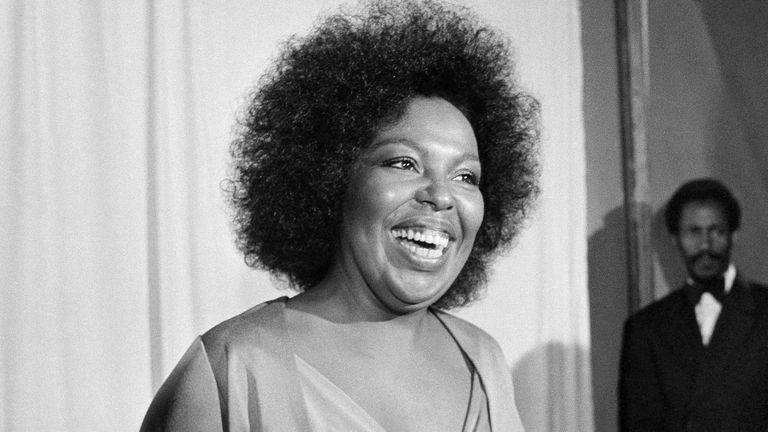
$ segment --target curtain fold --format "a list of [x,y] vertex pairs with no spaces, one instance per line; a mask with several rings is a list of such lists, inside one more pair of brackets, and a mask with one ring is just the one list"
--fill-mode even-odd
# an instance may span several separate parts
[[[0,88],[5,100],[0,106],[0,251],[0,430],[137,430],[153,393],[198,333],[256,303],[287,293],[266,274],[248,269],[234,249],[222,184],[227,174],[227,151],[236,117],[248,92],[287,35],[305,33],[320,11],[335,7],[339,1],[181,1],[15,1],[0,3]],[[513,252],[498,261],[484,300],[458,313],[489,331],[502,344],[515,377],[521,414],[529,430],[591,431],[588,309],[586,293],[585,206],[578,0],[466,2],[513,39],[523,84],[542,101],[544,126],[542,194],[533,216]]]
[[145,72],[142,60],[146,49],[142,31],[133,32],[145,17],[141,10],[109,8],[101,2],[4,2],[3,21],[10,36],[1,42],[13,63],[3,62],[3,85],[10,90],[2,108],[2,184],[11,185],[2,195],[2,249],[0,257],[2,284],[3,430],[119,430],[135,422],[135,414],[123,408],[143,405],[151,385],[147,371],[146,266],[146,145]]

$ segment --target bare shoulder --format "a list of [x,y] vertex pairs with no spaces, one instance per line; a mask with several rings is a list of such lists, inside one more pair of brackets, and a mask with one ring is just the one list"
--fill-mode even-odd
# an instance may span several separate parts
[[435,314],[444,324],[460,344],[465,350],[473,347],[480,351],[491,352],[501,356],[501,348],[497,341],[487,332],[483,329],[472,323],[464,319],[443,311],[437,310],[432,310]]
[[241,313],[218,324],[203,334],[201,338],[209,355],[225,350],[229,347],[241,345],[251,345],[266,333],[280,332],[282,330],[284,317],[283,313],[285,297],[272,300],[256,305]]

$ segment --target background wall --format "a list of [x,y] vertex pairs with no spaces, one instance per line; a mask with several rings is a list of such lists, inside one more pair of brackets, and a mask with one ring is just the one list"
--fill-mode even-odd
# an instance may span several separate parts
[[657,297],[682,284],[685,271],[663,225],[663,205],[676,188],[687,179],[705,176],[718,178],[730,187],[742,204],[743,221],[734,253],[735,264],[749,277],[768,282],[768,263],[764,252],[768,246],[768,186],[768,121],[768,73],[768,3],[759,1],[677,0],[666,2],[650,2],[649,15],[651,74],[651,91],[649,125],[649,167],[651,191],[651,204],[654,210],[653,242],[656,253],[656,289]]
[[618,368],[623,321],[628,317],[627,276],[625,218],[619,107],[616,33],[614,0],[583,0],[581,9],[584,76],[584,116],[586,151],[588,262],[591,336],[592,340],[592,387],[594,402],[595,432],[614,432],[618,430],[617,413],[617,390]]
[[[768,3],[759,1],[675,0],[671,1],[649,1],[650,67],[651,90],[648,122],[650,203],[654,212],[652,231],[655,260],[655,289],[657,299],[678,286],[685,278],[685,271],[663,225],[663,205],[679,184],[694,177],[714,176],[729,185],[743,204],[743,224],[735,251],[735,262],[747,276],[768,282],[768,262],[763,257],[768,244],[768,220],[762,216],[768,213],[768,172],[765,168],[768,150],[768,77],[764,70],[768,62]],[[624,216],[622,183],[614,2],[607,0],[583,0],[581,9],[584,75],[584,115],[585,121],[589,282],[595,431],[610,432],[617,430],[616,391],[622,325],[628,314]]]

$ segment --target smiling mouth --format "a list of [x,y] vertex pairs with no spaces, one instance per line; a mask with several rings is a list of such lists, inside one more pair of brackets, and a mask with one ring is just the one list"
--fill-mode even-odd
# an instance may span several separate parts
[[449,236],[446,232],[423,228],[400,228],[391,230],[394,237],[398,239],[401,244],[413,254],[419,257],[426,258],[440,258],[444,253],[450,240]]

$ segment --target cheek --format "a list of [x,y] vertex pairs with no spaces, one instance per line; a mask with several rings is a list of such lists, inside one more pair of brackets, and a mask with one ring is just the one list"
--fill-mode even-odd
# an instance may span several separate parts
[[398,193],[399,188],[392,184],[378,181],[373,177],[367,181],[361,182],[357,184],[353,191],[348,194],[345,206],[346,219],[349,221],[365,222],[360,228],[366,229],[373,228],[376,223],[381,223],[392,214],[397,207],[397,202],[402,192]]
[[694,254],[696,241],[693,239],[686,237],[681,237],[678,241],[679,248],[685,256],[690,256]]
[[731,245],[727,238],[725,238],[718,241],[717,246],[717,250],[721,253],[728,251]]
[[484,214],[484,201],[482,196],[479,192],[467,197],[461,201],[461,213],[462,223],[467,237],[474,238],[482,223]]

